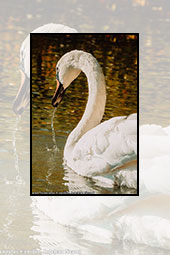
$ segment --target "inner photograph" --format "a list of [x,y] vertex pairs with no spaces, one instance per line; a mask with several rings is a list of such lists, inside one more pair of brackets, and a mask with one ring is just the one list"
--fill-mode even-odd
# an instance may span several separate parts
[[76,33],[31,33],[30,35],[31,97],[31,126],[30,130],[31,148],[31,162],[30,195],[130,195],[139,195],[139,179],[138,126],[139,70],[139,34],[134,34]]

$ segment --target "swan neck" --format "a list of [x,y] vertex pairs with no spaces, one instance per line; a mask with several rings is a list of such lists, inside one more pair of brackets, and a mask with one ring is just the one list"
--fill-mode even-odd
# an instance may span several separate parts
[[83,59],[81,62],[81,66],[78,67],[85,73],[88,83],[88,99],[84,113],[80,121],[76,127],[71,133],[68,138],[66,143],[65,148],[64,154],[70,153],[73,149],[76,144],[85,133],[96,126],[101,122],[104,112],[105,108],[106,98],[105,81],[102,69],[96,59],[90,54],[88,54],[87,62]]

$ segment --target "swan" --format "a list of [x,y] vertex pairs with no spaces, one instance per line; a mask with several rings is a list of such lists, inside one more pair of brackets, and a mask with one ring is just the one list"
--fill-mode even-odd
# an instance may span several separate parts
[[64,150],[64,164],[80,175],[89,177],[98,175],[99,174],[108,173],[110,176],[110,170],[115,169],[121,166],[126,166],[130,168],[136,161],[137,147],[137,116],[135,113],[128,116],[114,117],[104,122],[100,123],[104,113],[106,100],[106,96],[105,81],[102,69],[96,59],[89,53],[79,50],[74,50],[65,54],[58,62],[56,68],[56,77],[57,85],[56,90],[52,99],[52,104],[55,108],[60,103],[66,90],[72,81],[77,78],[81,71],[84,72],[87,78],[88,82],[89,95],[84,114],[83,114],[82,118],[74,130],[69,134]]
[[137,244],[147,245],[151,247],[155,247],[167,249],[167,253],[170,249],[170,167],[170,126],[166,128],[155,125],[142,125],[139,130],[139,149],[140,153],[139,158],[140,172],[140,196],[101,196],[95,197],[91,196],[81,197],[36,197],[32,198],[32,207],[42,212],[57,223],[74,228],[79,232],[84,239],[96,242],[96,240],[101,243],[111,243],[115,238],[124,241],[130,241]]
[[[30,99],[30,36],[29,34],[23,42],[20,49],[20,61],[21,81],[20,87],[19,89],[13,104],[13,111],[17,114],[21,115],[27,107],[29,105]],[[74,29],[60,24],[49,23],[39,27],[32,31],[31,33],[74,33],[78,32]]]

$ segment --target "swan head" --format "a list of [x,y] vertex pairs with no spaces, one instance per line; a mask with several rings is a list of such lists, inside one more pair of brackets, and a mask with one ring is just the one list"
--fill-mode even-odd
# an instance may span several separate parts
[[79,67],[79,60],[80,52],[83,52],[81,51],[74,50],[70,52],[65,54],[58,62],[56,66],[56,80],[57,84],[56,89],[54,95],[52,99],[52,105],[55,107],[57,107],[60,102],[62,101],[64,94],[66,90],[73,80],[77,78],[81,71]]
[[30,79],[21,69],[21,84],[15,99],[13,105],[13,110],[16,114],[21,115],[27,107],[29,105],[30,99]]

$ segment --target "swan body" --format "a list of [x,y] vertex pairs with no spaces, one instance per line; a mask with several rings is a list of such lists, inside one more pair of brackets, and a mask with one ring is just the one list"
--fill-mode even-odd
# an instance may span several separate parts
[[[13,104],[13,111],[17,114],[22,114],[29,104],[30,100],[30,36],[29,34],[23,42],[20,49],[20,62],[21,80],[21,84]],[[60,24],[56,24],[51,23],[44,25],[37,28],[30,33],[74,33],[78,32],[74,29]]]
[[104,113],[106,100],[105,81],[102,70],[98,62],[91,54],[78,50],[74,50],[62,56],[57,65],[57,88],[52,101],[53,106],[57,106],[62,99],[64,92],[73,80],[78,76],[81,71],[83,71],[87,77],[88,82],[89,94],[88,100],[85,111],[82,118],[75,129],[71,133],[68,138],[64,150],[64,158],[66,165],[79,174],[85,176],[91,176],[103,173],[119,166],[123,165],[127,162],[135,159],[137,151],[137,115],[133,114],[129,116],[117,117],[111,119],[100,124],[102,118]]
[[131,120],[132,114],[128,117],[116,117],[102,123],[96,127],[84,134],[82,138],[78,142],[73,150],[72,154],[72,158],[68,157],[67,150],[65,153],[66,162],[68,161],[69,166],[77,172],[82,175],[86,176],[90,176],[106,172],[110,169],[115,168],[122,165],[129,160],[136,158],[136,140],[135,133],[137,128],[135,119]]
[[[93,241],[99,240],[102,242],[106,242],[111,243],[114,238],[131,241],[137,244],[144,244],[153,247],[157,247],[167,249],[167,253],[170,249],[170,163],[170,155],[169,153],[170,143],[165,144],[163,151],[160,150],[159,145],[155,146],[155,140],[158,142],[170,139],[170,125],[168,128],[164,128],[154,125],[145,125],[140,128],[139,144],[140,146],[140,183],[140,196],[122,196],[108,197],[104,196],[96,197],[90,196],[84,197],[39,197],[33,198],[33,206],[35,206],[56,222],[66,226],[71,226],[80,231],[84,238],[88,238],[89,235],[92,242],[93,237],[99,236]],[[104,235],[104,241],[99,237]]]

